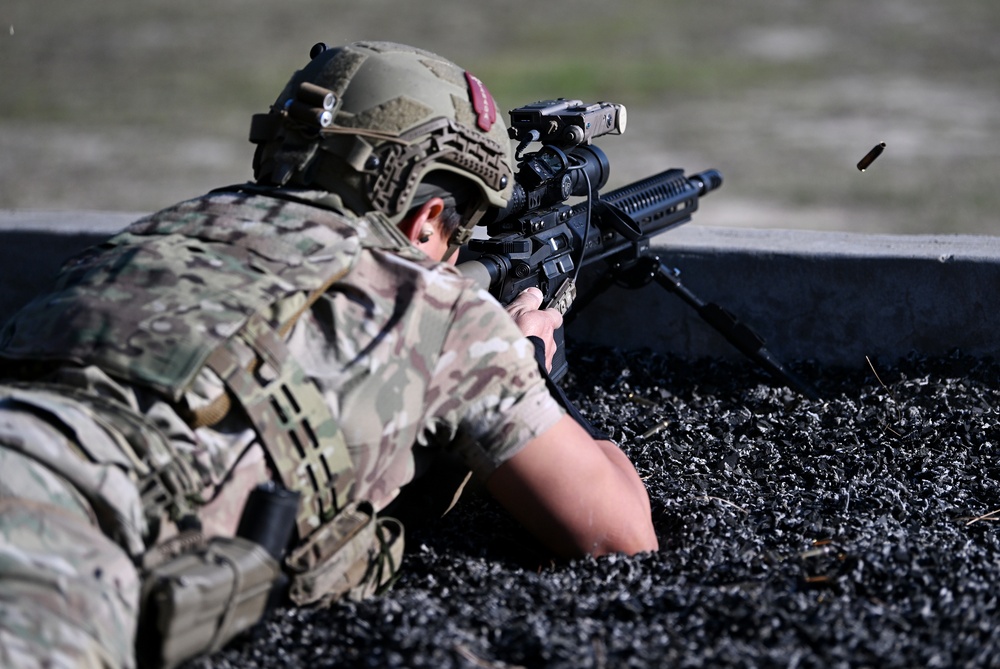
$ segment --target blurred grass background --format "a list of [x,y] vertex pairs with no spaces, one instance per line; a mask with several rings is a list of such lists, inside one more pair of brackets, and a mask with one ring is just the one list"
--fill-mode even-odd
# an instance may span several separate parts
[[[0,14],[0,209],[150,211],[249,177],[252,148],[246,139],[251,114],[267,109],[293,70],[303,65],[313,42],[334,44],[361,39],[390,39],[428,48],[462,64],[486,81],[504,110],[539,99],[561,97],[620,102],[629,108],[627,134],[598,140],[613,161],[610,188],[669,167],[721,169],[726,185],[705,200],[694,222],[705,225],[907,233],[994,233],[1000,194],[1000,4],[993,0],[841,0],[824,3],[795,0],[690,2],[682,0],[565,0],[477,3],[470,0],[401,1],[267,0],[4,0]],[[888,143],[885,153],[862,175],[854,165],[879,140]]]

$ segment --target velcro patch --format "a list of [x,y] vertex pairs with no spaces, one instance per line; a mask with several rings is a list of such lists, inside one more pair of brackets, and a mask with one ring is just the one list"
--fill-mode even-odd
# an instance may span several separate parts
[[477,115],[477,124],[479,128],[485,132],[488,132],[496,121],[497,115],[496,107],[492,96],[480,79],[479,79],[466,70],[465,76],[469,86],[471,103]]

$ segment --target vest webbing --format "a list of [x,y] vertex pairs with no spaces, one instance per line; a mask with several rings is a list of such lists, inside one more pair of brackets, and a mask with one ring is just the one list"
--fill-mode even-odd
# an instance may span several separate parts
[[[65,267],[54,291],[35,300],[9,322],[1,339],[0,356],[25,361],[63,361],[97,365],[111,375],[157,391],[174,400],[182,414],[188,413],[180,401],[204,366],[217,374],[251,423],[283,484],[304,493],[296,525],[303,539],[344,507],[353,489],[354,470],[341,432],[321,393],[288,350],[283,338],[301,314],[335,282],[350,271],[362,246],[404,251],[410,244],[383,216],[355,220],[307,204],[236,192],[223,192],[192,200],[133,224],[125,231]],[[245,363],[248,348],[255,358]]]
[[222,380],[253,426],[284,486],[302,493],[297,522],[299,537],[306,537],[344,508],[353,491],[355,474],[341,430],[331,414],[320,392],[290,355],[284,343],[260,316],[254,314],[238,336],[257,354],[257,361],[248,368],[242,365],[230,342],[213,350],[205,364]]

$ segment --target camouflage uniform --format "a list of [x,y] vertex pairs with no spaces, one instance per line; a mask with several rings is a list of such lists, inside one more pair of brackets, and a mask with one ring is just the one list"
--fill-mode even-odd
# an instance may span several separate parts
[[[5,327],[0,351],[26,381],[0,386],[0,665],[9,666],[131,666],[140,584],[135,561],[151,546],[177,533],[176,522],[195,514],[209,533],[232,534],[250,488],[274,476],[307,493],[298,523],[299,538],[317,530],[337,507],[367,499],[379,511],[442,453],[456,456],[481,479],[560,418],[562,410],[544,388],[530,345],[499,305],[449,267],[427,260],[384,218],[348,216],[309,202],[323,195],[301,191],[293,201],[252,190],[209,194],[138,221],[121,234],[67,264],[53,293],[38,298]],[[332,422],[313,415],[311,425],[320,435],[311,462],[279,462],[290,454],[265,452],[259,435],[271,429],[231,406],[232,379],[211,352],[222,350],[260,377],[303,369],[306,379],[288,377],[288,386],[319,395]],[[259,359],[269,336],[282,340],[295,365]],[[330,443],[347,449],[332,453]]]

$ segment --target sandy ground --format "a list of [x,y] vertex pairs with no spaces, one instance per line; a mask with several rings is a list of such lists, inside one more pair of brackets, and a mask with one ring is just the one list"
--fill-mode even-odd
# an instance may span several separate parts
[[[0,17],[0,208],[149,211],[247,177],[252,148],[245,140],[251,113],[265,110],[313,43],[381,37],[431,48],[472,68],[491,86],[503,109],[550,97],[611,100],[628,105],[630,126],[624,137],[604,137],[600,144],[612,156],[612,187],[668,167],[721,169],[727,182],[697,216],[697,225],[914,233],[993,233],[998,205],[1000,69],[1000,5],[975,0],[866,2],[847,0],[819,8],[788,0],[753,7],[737,0],[721,0],[710,7],[694,3],[641,0],[612,6],[594,1],[537,3],[518,0],[492,5],[443,0],[428,6],[385,0],[366,2],[303,0],[290,9],[260,0],[198,3],[104,1],[98,5],[60,0],[7,0]],[[889,145],[882,157],[863,175],[854,165],[879,140]]]

